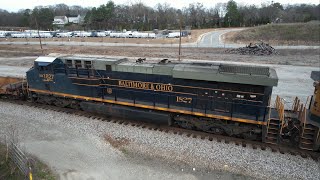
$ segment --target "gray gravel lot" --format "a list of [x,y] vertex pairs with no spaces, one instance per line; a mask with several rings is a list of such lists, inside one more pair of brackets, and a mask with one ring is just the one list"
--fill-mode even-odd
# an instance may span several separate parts
[[20,77],[22,78],[26,76],[26,71],[27,71],[31,68],[23,67],[15,67],[3,65],[0,65],[0,76],[5,77]]
[[[19,139],[24,149],[49,165],[58,175],[62,179],[256,179],[320,179],[320,164],[312,160],[286,154],[273,153],[269,150],[265,151],[255,150],[249,147],[245,148],[231,144],[219,143],[215,141],[206,141],[183,136],[129,126],[122,125],[56,112],[2,102],[0,102],[0,134],[8,131],[12,127],[18,130]],[[127,143],[117,146],[103,138],[107,135],[116,140],[124,139]],[[243,176],[235,174],[243,174]]]
[[[8,103],[0,102],[0,134],[7,133],[13,129],[17,130],[19,142],[25,151],[37,157],[52,168],[60,179],[156,179],[243,179],[248,179],[246,177],[228,172],[223,172],[201,167],[193,170],[193,164],[187,163],[174,162],[161,158],[155,154],[144,154],[144,151],[138,151],[137,147],[144,148],[154,148],[153,144],[164,145],[160,148],[165,150],[166,146],[176,146],[173,144],[168,144],[168,142],[175,142],[174,137],[170,141],[164,140],[161,133],[137,128],[109,123],[47,110],[38,109],[21,105],[16,105]],[[123,147],[115,147],[103,138],[107,134],[116,139],[122,137],[128,140],[129,144]],[[171,152],[165,152],[169,158]]]

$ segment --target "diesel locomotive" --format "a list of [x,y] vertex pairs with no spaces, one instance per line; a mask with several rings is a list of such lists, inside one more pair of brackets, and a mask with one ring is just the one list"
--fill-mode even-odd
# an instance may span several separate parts
[[142,59],[131,61],[125,58],[111,58],[100,56],[72,55],[50,55],[37,58],[33,66],[26,74],[27,89],[26,93],[28,98],[36,102],[97,112],[111,115],[141,119],[145,118],[156,123],[164,120],[168,125],[207,132],[260,141],[273,144],[284,143],[304,149],[319,151],[320,141],[319,133],[320,121],[320,95],[318,74],[313,75],[316,89],[308,109],[296,97],[291,110],[285,110],[283,99],[277,97],[275,105],[271,105],[272,87],[277,86],[278,80],[276,71],[270,67],[228,64],[209,62],[190,62],[170,61],[166,59],[159,61],[146,61]]

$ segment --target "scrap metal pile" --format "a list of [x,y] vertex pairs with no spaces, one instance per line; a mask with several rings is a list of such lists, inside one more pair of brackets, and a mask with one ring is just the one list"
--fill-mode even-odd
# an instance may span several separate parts
[[248,46],[234,49],[230,49],[225,52],[233,54],[250,55],[255,55],[259,56],[270,55],[278,54],[278,52],[271,46],[270,45],[263,42],[254,44],[250,43]]

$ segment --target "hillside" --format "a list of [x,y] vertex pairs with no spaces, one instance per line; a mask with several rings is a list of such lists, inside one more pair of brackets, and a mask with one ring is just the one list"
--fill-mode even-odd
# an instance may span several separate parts
[[272,24],[248,28],[244,30],[237,32],[233,32],[225,34],[224,38],[226,42],[237,43],[242,43],[247,44],[251,42],[256,42],[260,40],[273,45],[320,45],[320,22],[310,22],[306,23],[298,23],[276,24]]

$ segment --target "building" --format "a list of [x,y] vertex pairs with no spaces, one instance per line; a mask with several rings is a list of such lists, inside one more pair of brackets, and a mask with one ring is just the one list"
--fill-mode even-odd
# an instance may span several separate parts
[[70,23],[77,24],[81,23],[81,16],[79,15],[75,16],[72,16],[68,17],[68,22]]
[[64,25],[68,23],[68,18],[65,16],[55,16],[54,18],[53,25]]

